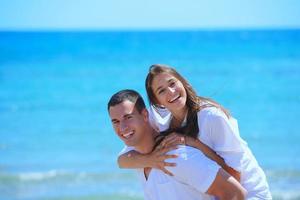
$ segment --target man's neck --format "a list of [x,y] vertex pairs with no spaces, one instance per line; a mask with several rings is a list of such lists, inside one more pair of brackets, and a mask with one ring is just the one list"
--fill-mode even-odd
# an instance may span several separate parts
[[149,127],[145,128],[145,135],[143,139],[143,142],[138,145],[135,147],[137,151],[143,154],[146,154],[151,152],[152,151],[155,144],[155,138],[159,133],[154,130],[150,125]]

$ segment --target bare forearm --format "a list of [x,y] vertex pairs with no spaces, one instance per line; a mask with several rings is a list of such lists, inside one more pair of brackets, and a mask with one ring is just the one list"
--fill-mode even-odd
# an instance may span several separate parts
[[177,148],[175,147],[168,147],[166,148],[157,148],[153,151],[151,153],[145,154],[141,154],[138,152],[133,150],[127,153],[123,154],[118,157],[118,164],[120,168],[134,169],[141,168],[155,168],[161,170],[165,173],[169,175],[173,175],[170,171],[165,168],[167,167],[171,167],[176,166],[176,163],[167,162],[164,160],[171,158],[177,158],[177,155],[171,154],[167,154],[170,150],[175,149]]
[[119,156],[118,159],[118,164],[120,168],[134,169],[141,168],[150,167],[148,163],[147,162],[146,155],[142,154],[139,153],[133,150],[133,151],[128,152]]
[[209,188],[207,192],[209,194],[213,195],[217,197],[221,200],[243,200],[247,197],[247,192],[243,186],[233,177],[228,174],[224,169],[220,169],[218,172],[216,177],[214,181]]
[[241,173],[228,166],[226,163],[224,166],[222,166],[223,169],[232,176],[239,182],[240,182],[241,178]]

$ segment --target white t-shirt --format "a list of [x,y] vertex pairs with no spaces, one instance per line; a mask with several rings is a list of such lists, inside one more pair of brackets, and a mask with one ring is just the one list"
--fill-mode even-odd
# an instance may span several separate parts
[[[258,164],[247,144],[240,136],[238,127],[237,120],[233,118],[228,119],[228,118],[223,111],[215,107],[207,107],[198,112],[199,140],[206,144],[225,160],[226,164],[241,173],[241,184],[248,191],[247,199],[272,199],[268,184],[264,173]],[[149,112],[150,116],[151,124],[156,127],[161,131],[167,130],[169,127],[171,119],[171,115],[165,113],[163,118],[156,110],[152,108]]]
[[[176,167],[167,167],[167,171],[168,170],[173,173],[174,176],[170,176],[166,174],[162,171],[157,169],[152,169],[148,176],[148,179],[146,180],[143,169],[138,169],[137,171],[143,187],[146,200],[210,200],[216,198],[205,193],[209,188],[215,179],[217,174],[220,167],[213,161],[207,158],[203,153],[196,149],[192,147],[180,145],[178,149],[167,152],[170,154],[176,154],[179,156],[174,159],[169,159],[166,161],[176,163]],[[135,148],[131,147],[125,147],[120,154],[123,154]]]

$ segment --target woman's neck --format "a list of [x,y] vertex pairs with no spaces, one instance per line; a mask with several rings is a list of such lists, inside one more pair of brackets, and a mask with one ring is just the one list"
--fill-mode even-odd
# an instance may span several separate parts
[[185,118],[188,111],[189,110],[185,107],[184,109],[174,112],[172,112],[173,117],[171,122],[171,126],[174,128],[179,127],[181,127],[181,125]]

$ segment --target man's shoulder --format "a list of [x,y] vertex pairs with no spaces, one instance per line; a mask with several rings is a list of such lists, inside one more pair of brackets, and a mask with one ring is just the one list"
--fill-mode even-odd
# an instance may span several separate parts
[[189,146],[182,145],[178,145],[177,149],[172,150],[167,153],[170,154],[176,154],[178,157],[176,159],[177,162],[181,160],[185,160],[190,159],[196,156],[199,157],[205,157],[205,155],[199,150],[193,147]]
[[135,150],[135,148],[131,146],[127,146],[125,145],[121,151],[120,151],[118,155],[121,155],[133,150]]

